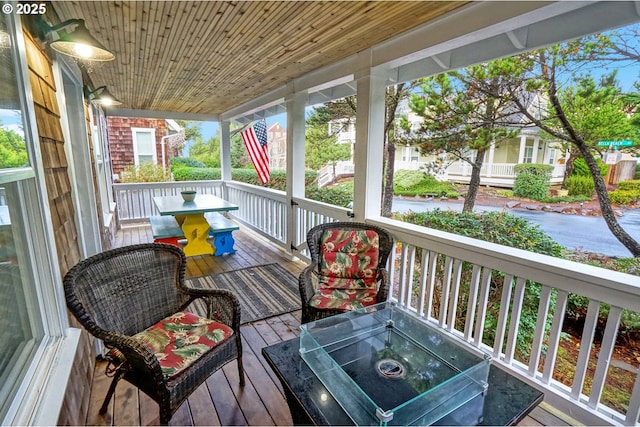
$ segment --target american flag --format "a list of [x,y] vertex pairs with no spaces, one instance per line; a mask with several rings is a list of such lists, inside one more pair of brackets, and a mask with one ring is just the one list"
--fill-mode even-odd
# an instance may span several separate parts
[[247,150],[258,175],[261,182],[263,184],[269,181],[270,176],[267,141],[266,124],[265,120],[259,120],[252,125],[252,126],[241,132],[241,136]]

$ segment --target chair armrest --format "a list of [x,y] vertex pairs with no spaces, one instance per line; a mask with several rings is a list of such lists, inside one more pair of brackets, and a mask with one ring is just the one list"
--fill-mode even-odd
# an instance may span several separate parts
[[189,300],[185,303],[181,309],[183,309],[197,299],[202,299],[205,303],[207,307],[207,317],[218,322],[231,326],[234,330],[239,331],[241,310],[239,301],[233,293],[227,290],[213,289],[199,289],[182,286],[181,291],[189,295]]
[[301,297],[303,307],[304,306],[309,305],[308,304],[315,292],[315,286],[313,285],[317,283],[316,271],[317,271],[317,263],[311,263],[302,271],[299,277],[299,286]]
[[377,297],[377,302],[383,302],[387,301],[388,297],[389,285],[389,276],[387,270],[383,268],[378,270],[377,280],[379,283]]
[[129,336],[121,334],[107,332],[109,333],[102,337],[105,345],[109,348],[117,348],[124,356],[128,364],[131,365],[131,369],[139,374],[140,373],[153,379],[158,384],[165,382],[165,378],[158,360],[154,353],[145,345]]

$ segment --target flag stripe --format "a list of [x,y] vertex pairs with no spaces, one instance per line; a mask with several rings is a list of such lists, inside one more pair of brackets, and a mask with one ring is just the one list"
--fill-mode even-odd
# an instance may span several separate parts
[[262,184],[269,182],[270,176],[266,128],[266,124],[264,120],[260,120],[247,129],[241,132],[241,136],[252,162]]

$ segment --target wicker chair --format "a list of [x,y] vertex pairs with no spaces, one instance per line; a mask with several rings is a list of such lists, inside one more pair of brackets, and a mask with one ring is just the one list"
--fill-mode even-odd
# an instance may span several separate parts
[[[139,388],[160,405],[160,422],[165,425],[188,396],[215,371],[231,360],[237,359],[240,381],[240,385],[244,386],[244,376],[240,329],[240,308],[238,300],[230,291],[186,288],[184,284],[185,256],[181,249],[168,244],[153,243],[135,245],[106,251],[82,261],[71,269],[64,278],[64,288],[68,308],[83,326],[109,348],[107,374],[113,374],[113,379],[99,414],[104,414],[119,380],[123,378]],[[196,359],[183,370],[167,371],[166,360],[175,357],[180,363]],[[175,354],[166,347],[166,353],[150,344],[156,341],[166,345],[170,337]],[[189,338],[199,340],[196,345],[178,335],[184,328],[195,331]],[[189,354],[182,359],[176,355],[196,347],[200,349],[197,358]],[[199,303],[207,312],[200,314],[205,318],[196,318],[193,308]],[[147,335],[159,325],[168,326],[158,335]],[[189,317],[196,322],[187,325]],[[179,328],[175,335],[172,328]]]
[[[302,271],[299,277],[299,285],[302,307],[302,324],[327,317],[364,306],[386,301],[388,297],[389,280],[385,266],[393,246],[393,239],[389,232],[379,227],[367,224],[348,222],[336,222],[318,225],[307,233],[307,241],[312,263]],[[347,265],[360,266],[365,257],[369,257],[369,264],[364,270],[356,268],[343,268]]]

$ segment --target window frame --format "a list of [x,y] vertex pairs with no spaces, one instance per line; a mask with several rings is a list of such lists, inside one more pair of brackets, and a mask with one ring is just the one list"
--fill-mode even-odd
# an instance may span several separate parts
[[[134,155],[134,166],[140,166],[139,155],[140,157],[140,151],[138,145],[137,135],[140,133],[149,133],[151,134],[153,162],[152,161],[153,166],[158,164],[157,155],[156,130],[155,128],[147,128],[131,127],[132,136],[132,140]],[[143,155],[147,155],[145,152]]]

